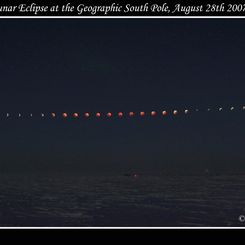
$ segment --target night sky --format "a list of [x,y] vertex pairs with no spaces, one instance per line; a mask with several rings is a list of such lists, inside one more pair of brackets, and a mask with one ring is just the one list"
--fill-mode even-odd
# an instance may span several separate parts
[[[115,173],[119,174],[130,171],[149,173],[156,172],[188,172],[197,171],[202,172],[206,169],[215,172],[245,172],[245,113],[240,109],[245,102],[245,68],[244,64],[245,50],[245,20],[240,19],[62,19],[0,19],[0,172],[34,172]],[[176,117],[154,117],[116,118],[66,119],[40,118],[40,113],[85,112],[117,112],[163,110],[183,109],[190,109],[189,115],[180,114]],[[14,113],[8,120],[5,116],[7,112]],[[208,107],[216,109],[216,112],[207,112]],[[18,112],[23,113],[23,118],[17,119]],[[28,118],[27,113],[34,113],[33,119]],[[219,106],[224,108],[224,112],[217,112]],[[229,111],[230,106],[235,106],[235,111]],[[200,108],[200,112],[191,111]]]

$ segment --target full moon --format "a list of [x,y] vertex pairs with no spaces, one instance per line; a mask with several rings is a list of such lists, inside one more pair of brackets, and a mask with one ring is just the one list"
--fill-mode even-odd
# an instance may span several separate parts
[[69,117],[68,116],[68,114],[64,112],[63,114],[62,112],[62,117],[65,118]]
[[123,115],[122,111],[121,113],[120,111],[118,114],[118,118],[119,116],[121,118]]
[[178,113],[177,109],[176,111],[175,109],[173,112],[174,115],[177,115]]
[[151,111],[151,116],[156,116],[156,111]]
[[76,118],[80,117],[79,116],[79,114],[77,113],[73,113],[73,117]]
[[90,115],[87,111],[84,115],[87,119]]
[[108,112],[107,115],[107,117],[110,117],[108,118],[112,117],[112,113],[110,112]]

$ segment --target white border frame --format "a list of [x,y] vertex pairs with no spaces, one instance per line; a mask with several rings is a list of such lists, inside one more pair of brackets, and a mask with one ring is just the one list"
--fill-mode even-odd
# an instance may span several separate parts
[[[3,19],[245,19],[245,16],[0,16],[0,20]],[[68,229],[68,230],[72,229],[81,230],[79,229],[87,230],[94,229],[92,230],[103,229],[101,230],[108,229],[120,229],[125,230],[130,229],[134,230],[139,229],[143,230],[147,229],[152,230],[152,229],[163,230],[161,229],[168,230],[183,230],[192,229],[196,230],[203,229],[207,230],[212,229],[212,230],[223,229],[227,230],[228,229],[245,229],[245,227],[214,227],[210,226],[206,227],[176,227],[171,227],[0,227],[0,230],[17,229],[42,229],[40,230],[49,229]]]

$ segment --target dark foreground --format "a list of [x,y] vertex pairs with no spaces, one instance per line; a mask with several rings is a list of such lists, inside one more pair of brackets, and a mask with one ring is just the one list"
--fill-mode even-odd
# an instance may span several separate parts
[[9,175],[0,175],[0,226],[4,227],[11,226],[83,226],[100,226],[192,226],[244,226],[243,217],[245,213],[245,175],[201,176],[141,176],[137,177],[123,176],[104,177],[58,176],[41,177],[33,176],[25,177]]

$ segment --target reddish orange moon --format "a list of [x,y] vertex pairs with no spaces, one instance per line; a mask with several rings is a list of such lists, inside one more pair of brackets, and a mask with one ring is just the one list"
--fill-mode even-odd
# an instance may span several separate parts
[[145,112],[143,111],[141,111],[140,114],[140,116],[143,116],[141,117],[145,116]]
[[156,116],[156,111],[151,111],[151,116]]
[[90,115],[87,111],[85,114],[84,112],[84,115],[87,119]]
[[68,114],[64,112],[63,114],[62,112],[62,117],[65,118],[69,117],[68,116]]
[[107,117],[112,117],[112,113],[110,112],[108,112],[107,115]]
[[178,113],[177,109],[176,111],[175,109],[173,112],[174,115],[177,115]]
[[96,117],[100,117],[101,115],[101,113],[97,112],[96,115]]
[[121,112],[119,112],[118,115],[118,117],[121,117],[119,118],[123,117],[123,113]]
[[77,113],[73,113],[73,117],[76,118],[80,117],[79,116],[79,114]]
[[51,115],[53,118],[57,115],[55,113],[51,113]]

